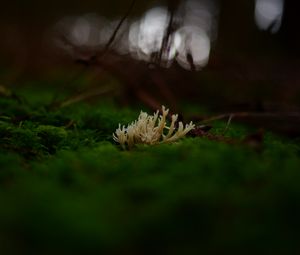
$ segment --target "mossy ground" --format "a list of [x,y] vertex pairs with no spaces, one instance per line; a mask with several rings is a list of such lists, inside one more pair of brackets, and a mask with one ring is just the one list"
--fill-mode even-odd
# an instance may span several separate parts
[[[93,251],[116,254],[178,254],[221,253],[228,251],[236,251],[240,254],[290,254],[298,250],[300,200],[300,141],[280,137],[267,132],[264,137],[262,148],[258,151],[242,143],[230,144],[220,141],[213,141],[205,137],[187,138],[174,144],[154,146],[139,146],[131,151],[122,151],[112,140],[112,133],[120,123],[129,123],[137,117],[140,109],[122,109],[107,101],[94,104],[78,103],[62,109],[49,111],[46,107],[51,97],[45,89],[43,94],[24,89],[17,98],[7,95],[0,97],[0,252],[22,254],[27,251],[43,254],[58,254],[58,250],[63,254],[78,252],[89,254]],[[248,127],[231,125],[225,137],[241,140],[250,132]],[[220,134],[227,123],[215,123],[211,134]]]

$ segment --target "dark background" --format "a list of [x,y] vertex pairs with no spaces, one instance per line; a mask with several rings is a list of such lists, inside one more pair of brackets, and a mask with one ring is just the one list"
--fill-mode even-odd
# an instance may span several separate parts
[[[187,72],[176,66],[164,71],[164,78],[169,86],[182,97],[192,98],[205,104],[230,108],[240,107],[241,103],[248,108],[254,105],[279,105],[274,108],[294,109],[299,106],[300,98],[300,71],[299,58],[300,54],[299,23],[299,1],[285,0],[284,15],[281,28],[277,34],[259,30],[255,24],[254,17],[254,0],[222,0],[220,4],[219,26],[218,37],[214,43],[208,65],[201,72]],[[53,42],[52,28],[57,21],[66,16],[93,13],[112,19],[123,16],[131,2],[127,0],[95,1],[90,0],[84,1],[55,0],[51,1],[22,0],[1,2],[0,19],[0,64],[1,68],[0,83],[9,86],[19,85],[29,80],[46,79],[51,79],[55,71],[67,68],[77,68],[73,60],[59,53]],[[139,17],[148,9],[157,5],[168,5],[167,1],[150,0],[144,1],[138,0],[129,18]],[[182,88],[182,84],[188,81],[190,85]],[[176,77],[176,79],[169,79],[168,77]],[[121,56],[120,63],[124,61]]]

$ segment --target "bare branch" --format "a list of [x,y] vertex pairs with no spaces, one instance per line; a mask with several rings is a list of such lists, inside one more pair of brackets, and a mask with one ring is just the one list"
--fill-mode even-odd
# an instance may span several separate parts
[[118,33],[118,32],[123,24],[130,14],[133,9],[136,2],[136,0],[132,0],[131,5],[130,4],[129,8],[120,21],[114,31],[109,40],[105,46],[104,48],[103,55],[105,55],[114,41]]

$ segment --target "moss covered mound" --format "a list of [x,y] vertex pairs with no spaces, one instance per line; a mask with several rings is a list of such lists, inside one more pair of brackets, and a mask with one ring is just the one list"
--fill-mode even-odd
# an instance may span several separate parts
[[[207,137],[187,138],[175,144],[152,146],[140,146],[130,151],[122,151],[112,140],[112,133],[120,123],[128,123],[136,118],[140,109],[132,110],[119,108],[107,102],[91,105],[81,103],[57,110],[47,110],[47,102],[32,103],[29,96],[26,101],[7,96],[1,96],[0,104],[0,254],[22,254],[26,252],[42,254],[73,254],[78,252],[82,254],[158,254],[197,254],[201,253],[216,254],[238,253],[243,254],[297,254],[300,223],[300,143],[267,133],[259,151],[241,143],[229,143],[222,141],[213,141]],[[231,126],[225,138],[241,141],[248,133],[248,127]],[[221,133],[226,123],[218,123],[210,133],[216,135]]]

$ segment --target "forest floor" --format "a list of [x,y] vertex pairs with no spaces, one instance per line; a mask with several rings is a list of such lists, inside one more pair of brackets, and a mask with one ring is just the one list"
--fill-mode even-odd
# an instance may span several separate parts
[[[119,123],[128,124],[136,119],[141,109],[122,108],[108,99],[90,103],[79,102],[62,108],[49,110],[48,105],[54,93],[46,89],[24,88],[11,92],[2,87],[0,97],[0,254],[24,254],[24,250],[43,254],[62,254],[98,251],[111,254],[199,254],[199,250],[211,254],[227,251],[236,251],[242,254],[290,254],[299,252],[298,240],[300,225],[300,140],[287,138],[266,131],[262,134],[253,128],[233,123],[226,128],[227,120],[212,122],[212,129],[194,137],[189,136],[175,143],[152,146],[140,145],[129,151],[124,151],[111,138]],[[191,116],[201,110],[194,106],[185,106],[184,114]]]

